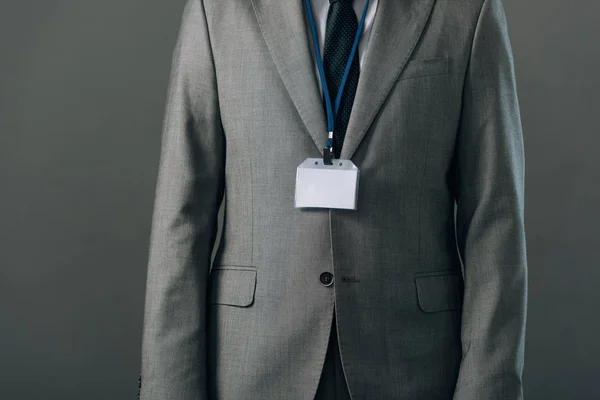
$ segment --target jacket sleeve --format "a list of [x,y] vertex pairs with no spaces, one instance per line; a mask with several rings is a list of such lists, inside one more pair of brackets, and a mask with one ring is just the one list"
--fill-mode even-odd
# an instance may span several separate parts
[[147,277],[143,331],[140,399],[146,400],[187,399],[206,399],[206,289],[212,249],[216,238],[218,209],[223,196],[224,180],[224,136],[220,121],[214,66],[208,32],[207,23],[202,0],[188,0],[184,9],[177,40],[173,54],[165,114],[163,122],[161,151],[152,223]]
[[469,62],[465,77],[461,119],[455,151],[455,197],[457,205],[456,227],[458,248],[463,262],[465,287],[462,320],[462,359],[454,399],[461,400],[501,399],[512,400],[523,399],[522,379],[527,300],[527,267],[524,222],[524,149],[516,87],[512,51],[508,35],[505,15],[501,0],[484,0],[475,30]]

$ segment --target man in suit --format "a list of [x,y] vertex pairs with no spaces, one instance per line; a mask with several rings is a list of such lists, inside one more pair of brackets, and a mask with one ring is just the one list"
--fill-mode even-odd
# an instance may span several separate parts
[[[442,400],[521,399],[527,288],[526,245],[524,231],[524,154],[512,54],[501,0],[392,0],[366,1],[187,0],[173,57],[151,236],[142,350],[141,399],[404,399]],[[325,158],[327,151],[334,159],[351,160],[360,170],[356,209],[295,208],[296,169],[306,158]],[[329,141],[325,86],[332,104],[341,90],[340,106],[334,118],[333,143]],[[218,227],[218,209],[224,203],[223,231],[213,264],[210,259]],[[354,58],[349,56],[360,31]]]

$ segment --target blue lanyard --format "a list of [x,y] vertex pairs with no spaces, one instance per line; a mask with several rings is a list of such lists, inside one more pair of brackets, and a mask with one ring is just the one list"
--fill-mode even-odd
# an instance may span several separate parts
[[330,98],[321,56],[318,43],[315,23],[310,2],[310,0],[306,0],[306,5],[308,10],[308,14],[312,35],[320,79],[324,94],[326,104],[327,116],[327,125],[329,134],[326,145],[330,151],[333,145],[333,136],[335,120],[339,109],[344,88],[351,68],[352,62],[355,56],[363,29],[369,2],[368,0],[366,2],[356,34],[354,42],[335,101],[335,110],[332,109]]

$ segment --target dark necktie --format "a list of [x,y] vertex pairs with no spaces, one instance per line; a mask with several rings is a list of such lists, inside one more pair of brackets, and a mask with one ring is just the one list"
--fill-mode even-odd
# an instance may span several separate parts
[[[323,61],[324,67],[332,108],[335,108],[335,101],[351,51],[354,41],[358,26],[357,18],[352,5],[352,0],[330,0],[330,6],[327,19]],[[334,157],[339,158],[347,128],[357,87],[360,72],[358,50],[352,62],[351,67],[343,92],[338,113],[336,117],[333,142]]]

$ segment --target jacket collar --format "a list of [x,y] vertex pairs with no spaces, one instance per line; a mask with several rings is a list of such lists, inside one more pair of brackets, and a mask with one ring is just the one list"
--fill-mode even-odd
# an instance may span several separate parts
[[[434,4],[436,0],[379,0],[371,34],[362,66],[354,103],[342,150],[341,158],[351,158],[360,144],[412,53],[424,29]],[[324,148],[327,135],[325,115],[317,76],[315,72],[310,33],[307,27],[306,11],[304,1],[252,0],[254,10],[262,33],[272,58],[290,96],[308,132],[319,149]]]

